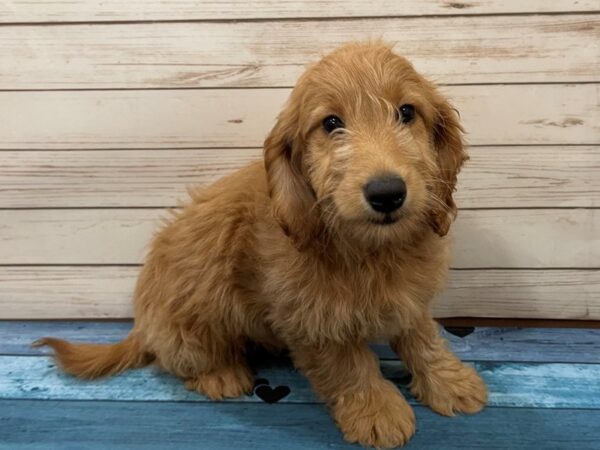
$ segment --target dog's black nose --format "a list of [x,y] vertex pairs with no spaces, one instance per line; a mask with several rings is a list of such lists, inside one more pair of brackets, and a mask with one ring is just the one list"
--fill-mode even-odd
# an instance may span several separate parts
[[407,192],[405,183],[401,178],[394,176],[387,176],[370,180],[364,188],[364,195],[373,210],[383,213],[390,213],[400,208],[403,204],[405,200]]

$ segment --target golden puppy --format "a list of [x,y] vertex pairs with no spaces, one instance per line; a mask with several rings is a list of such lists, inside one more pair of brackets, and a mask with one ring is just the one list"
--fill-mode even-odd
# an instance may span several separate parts
[[446,235],[457,210],[452,197],[459,169],[466,158],[457,116],[446,100],[405,60],[380,43],[350,44],[323,58],[302,75],[264,145],[264,162],[257,162],[192,195],[192,201],[156,235],[134,292],[135,326],[124,342],[111,345],[72,344],[49,337],[38,342],[52,346],[64,371],[83,378],[96,378],[153,362],[184,380],[187,386],[215,400],[249,393],[254,381],[244,358],[247,342],[289,349],[295,365],[309,378],[316,392],[325,400],[348,441],[379,447],[403,445],[415,431],[414,413],[395,385],[384,379],[367,342],[386,338],[413,374],[411,393],[440,414],[473,413],[485,406],[486,387],[474,370],[462,364],[447,348],[430,313],[430,300],[442,287],[447,274],[449,245]]

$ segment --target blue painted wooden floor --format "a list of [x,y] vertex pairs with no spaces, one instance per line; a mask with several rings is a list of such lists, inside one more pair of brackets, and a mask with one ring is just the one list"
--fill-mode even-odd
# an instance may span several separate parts
[[[306,380],[286,360],[270,359],[257,365],[257,378],[267,378],[272,385],[290,386],[290,394],[275,404],[267,404],[255,395],[232,401],[214,403],[185,390],[181,382],[152,368],[131,371],[121,376],[93,382],[81,382],[58,372],[45,349],[33,349],[28,345],[37,338],[49,335],[84,341],[109,342],[122,339],[130,328],[129,322],[0,322],[0,449],[111,449],[115,448],[186,449],[301,449],[359,448],[345,443],[325,408],[313,395]],[[464,360],[474,365],[486,380],[490,393],[490,404],[480,415],[443,418],[415,402],[406,391],[407,374],[388,349],[382,346],[374,347],[380,356],[383,374],[401,387],[413,405],[417,416],[417,433],[405,449],[600,449],[600,330],[572,329],[504,329],[482,328],[463,338],[447,335],[454,350]]]

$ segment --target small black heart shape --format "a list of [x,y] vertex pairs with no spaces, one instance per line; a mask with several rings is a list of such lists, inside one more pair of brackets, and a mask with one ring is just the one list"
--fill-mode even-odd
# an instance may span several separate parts
[[255,388],[254,393],[265,402],[270,404],[275,403],[279,401],[289,395],[291,391],[289,387],[281,385],[273,388],[267,385],[260,385]]
[[475,327],[453,327],[447,326],[449,327],[444,327],[447,332],[458,337],[463,338],[469,335],[475,331]]

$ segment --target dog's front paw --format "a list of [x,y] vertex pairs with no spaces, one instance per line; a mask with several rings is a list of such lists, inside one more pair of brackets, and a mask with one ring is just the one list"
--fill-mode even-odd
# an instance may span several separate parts
[[451,416],[457,413],[473,414],[479,412],[485,406],[487,399],[487,389],[485,383],[473,368],[465,365],[456,358],[445,362],[443,366],[414,378],[411,387],[411,391],[416,398],[431,407],[435,412],[447,416]]
[[411,438],[415,431],[415,418],[413,410],[395,387],[385,382],[383,389],[379,386],[367,392],[354,393],[345,395],[338,400],[333,408],[333,414],[335,419],[342,431],[346,440],[352,443],[356,442],[364,446],[380,448],[390,448],[402,446]]

